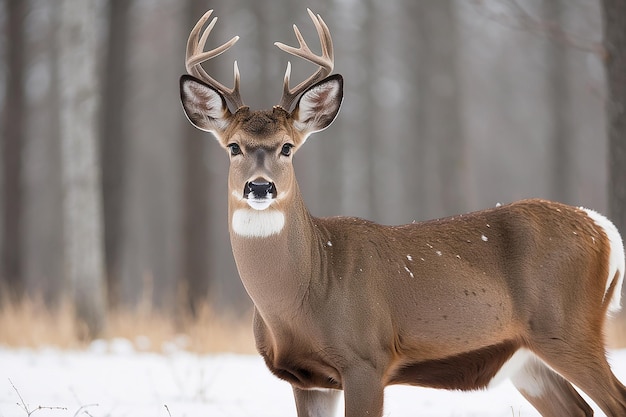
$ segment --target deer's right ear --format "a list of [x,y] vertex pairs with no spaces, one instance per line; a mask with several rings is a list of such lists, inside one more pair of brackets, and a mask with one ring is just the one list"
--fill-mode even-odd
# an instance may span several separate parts
[[217,90],[194,77],[189,75],[183,75],[180,79],[180,90],[181,100],[185,114],[191,123],[196,127],[201,130],[213,133],[218,139],[228,126],[232,115],[223,96]]

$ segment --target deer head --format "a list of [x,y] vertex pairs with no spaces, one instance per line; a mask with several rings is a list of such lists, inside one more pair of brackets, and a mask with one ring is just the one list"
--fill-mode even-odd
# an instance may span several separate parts
[[[234,65],[234,87],[230,89],[216,81],[201,68],[201,63],[226,51],[237,41],[238,36],[211,51],[203,52],[209,34],[217,21],[215,17],[200,37],[200,31],[213,11],[207,12],[191,32],[187,46],[186,67],[190,75],[183,75],[180,80],[181,99],[185,113],[192,124],[202,130],[212,133],[230,156],[229,189],[231,193],[231,202],[235,209],[268,210],[277,210],[283,200],[289,199],[296,187],[292,159],[294,154],[310,135],[328,127],[338,114],[343,96],[343,80],[341,75],[328,76],[333,69],[333,49],[329,29],[319,15],[315,15],[309,10],[309,14],[318,32],[322,48],[322,56],[315,55],[309,48],[295,24],[294,30],[300,46],[295,48],[277,42],[276,46],[285,51],[315,64],[319,67],[316,72],[294,88],[289,87],[291,69],[288,63],[284,81],[284,90],[280,104],[269,110],[254,111],[245,106],[239,92],[240,76],[236,61]],[[280,226],[280,213],[277,211],[278,222]]]

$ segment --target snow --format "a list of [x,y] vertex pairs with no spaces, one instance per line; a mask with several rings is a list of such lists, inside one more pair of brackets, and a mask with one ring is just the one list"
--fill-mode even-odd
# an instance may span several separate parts
[[[216,355],[198,355],[175,349],[163,354],[139,352],[123,339],[110,342],[96,342],[84,351],[64,351],[50,348],[37,350],[0,348],[0,417],[26,417],[29,413],[23,409],[24,403],[34,417],[111,416],[162,417],[209,416],[213,417],[266,416],[270,417],[296,416],[290,386],[269,373],[260,357],[253,355],[220,354]],[[535,417],[540,416],[507,381],[488,391],[465,393],[410,387],[389,387],[386,391],[385,416],[394,417],[425,415],[432,417]],[[622,381],[626,381],[626,350],[611,352],[610,358],[615,373]],[[337,412],[341,415],[342,403]]]
[[414,274],[412,272],[409,268],[405,266],[404,268],[408,274],[409,274],[411,278],[414,278]]

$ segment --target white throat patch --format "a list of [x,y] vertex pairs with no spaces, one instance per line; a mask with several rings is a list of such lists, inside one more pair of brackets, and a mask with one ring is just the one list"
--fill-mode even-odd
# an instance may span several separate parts
[[265,210],[258,210],[247,208],[235,210],[232,216],[232,230],[238,235],[245,237],[266,237],[280,233],[284,226],[285,220],[284,214],[280,211],[271,209]]

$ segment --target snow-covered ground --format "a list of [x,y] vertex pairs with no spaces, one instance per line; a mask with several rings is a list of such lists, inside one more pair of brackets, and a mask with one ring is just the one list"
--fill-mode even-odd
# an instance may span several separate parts
[[[31,412],[34,417],[76,417],[81,416],[104,417],[172,417],[199,416],[222,417],[264,416],[279,417],[296,415],[289,385],[271,376],[259,356],[226,354],[214,355],[197,355],[174,349],[168,354],[141,353],[133,349],[128,341],[117,340],[109,343],[97,342],[84,351],[64,351],[53,349],[28,350],[24,349],[14,350],[0,347],[0,417],[27,417]],[[386,391],[385,416],[475,417],[528,417],[540,415],[506,382],[489,391],[466,393],[443,391],[409,387],[389,387]],[[626,383],[626,350],[611,352],[610,358],[615,374]],[[337,409],[340,416],[342,407],[341,403]]]

